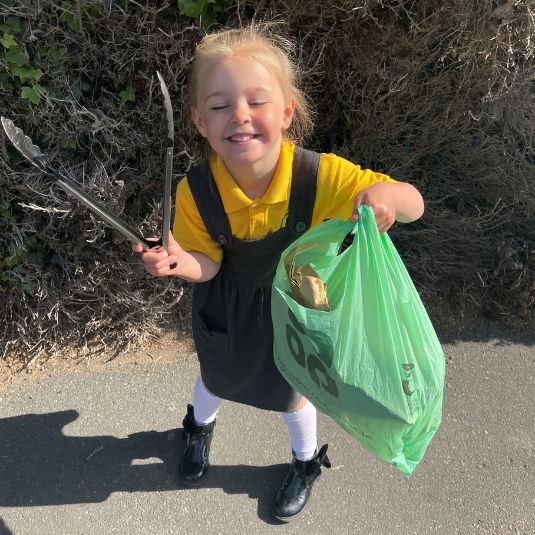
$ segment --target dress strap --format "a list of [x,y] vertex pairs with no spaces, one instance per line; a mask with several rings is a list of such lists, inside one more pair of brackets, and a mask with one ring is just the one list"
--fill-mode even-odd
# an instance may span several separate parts
[[317,179],[320,157],[319,153],[296,146],[295,148],[292,172],[292,181],[289,205],[288,226],[289,230],[297,237],[310,228],[315,203],[317,187]]
[[222,199],[212,174],[208,163],[204,162],[189,170],[187,175],[188,184],[200,215],[212,239],[223,245],[230,245],[233,237],[228,217],[225,211]]

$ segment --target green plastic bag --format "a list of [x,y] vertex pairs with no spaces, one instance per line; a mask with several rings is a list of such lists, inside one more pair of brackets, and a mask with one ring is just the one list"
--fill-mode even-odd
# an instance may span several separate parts
[[[394,465],[408,477],[422,458],[441,421],[445,368],[444,355],[432,325],[416,290],[387,233],[379,234],[372,211],[368,206],[361,206],[357,223],[336,219],[328,221],[308,231],[283,252],[273,284],[272,313],[274,332],[274,356],[277,367],[288,382],[314,404],[316,408],[332,418],[372,453]],[[313,281],[315,286],[325,289],[329,309],[319,310],[300,305],[292,289],[301,271],[307,275],[316,274],[322,281]],[[347,234],[354,233],[353,243],[339,255],[339,249]]]

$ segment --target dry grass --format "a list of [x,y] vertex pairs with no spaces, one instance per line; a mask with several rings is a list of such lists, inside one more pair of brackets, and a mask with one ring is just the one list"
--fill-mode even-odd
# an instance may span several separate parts
[[[316,132],[308,147],[335,152],[365,166],[414,183],[426,198],[426,214],[419,223],[397,227],[391,234],[424,298],[444,297],[460,306],[473,305],[486,314],[535,317],[534,50],[535,10],[528,0],[501,2],[367,0],[322,2],[300,0],[239,2],[226,14],[228,26],[252,19],[279,20],[280,33],[295,40],[306,88],[316,108]],[[202,32],[191,19],[179,18],[175,3],[130,3],[122,10],[119,2],[94,2],[97,11],[88,18],[80,17],[83,31],[76,33],[59,20],[61,9],[53,2],[33,0],[0,5],[2,19],[15,16],[26,22],[24,34],[17,36],[29,58],[36,58],[37,45],[68,51],[61,63],[44,56],[40,61],[46,93],[40,105],[28,110],[21,102],[18,88],[0,88],[0,113],[14,120],[74,180],[148,236],[159,234],[165,123],[156,70],[162,72],[172,96],[176,121],[175,168],[178,177],[201,155],[201,143],[187,130],[186,81],[192,49]],[[180,284],[146,277],[129,246],[20,159],[2,137],[0,155],[0,315],[5,327],[0,334],[0,356],[21,355],[24,363],[74,347],[121,351],[158,334],[160,328],[178,328],[188,315]],[[129,85],[137,90],[135,103],[123,103],[118,93]],[[73,139],[77,148],[66,148]]]

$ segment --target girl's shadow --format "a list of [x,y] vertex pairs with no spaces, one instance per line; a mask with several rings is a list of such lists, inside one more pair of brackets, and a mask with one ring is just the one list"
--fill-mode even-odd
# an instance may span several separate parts
[[[76,410],[42,414],[28,414],[0,420],[0,507],[18,507],[101,502],[117,491],[184,491],[189,489],[178,482],[178,457],[183,448],[181,428],[162,432],[152,431],[131,434],[126,439],[108,436],[72,437],[63,435],[62,428],[80,416]],[[287,470],[287,465],[280,464],[264,467],[241,465],[234,466],[212,465],[201,486],[207,488],[221,488],[228,494],[243,493],[258,501],[258,515],[264,521],[277,524],[269,512],[271,501]]]

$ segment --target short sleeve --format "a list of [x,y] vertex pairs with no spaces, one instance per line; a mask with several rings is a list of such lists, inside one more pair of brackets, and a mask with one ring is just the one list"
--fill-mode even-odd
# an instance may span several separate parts
[[396,181],[387,175],[366,169],[334,154],[321,154],[318,172],[317,193],[313,216],[312,225],[317,225],[327,219],[338,217],[342,219],[348,219],[351,215],[355,198],[361,191],[378,182],[387,182],[396,183]]

